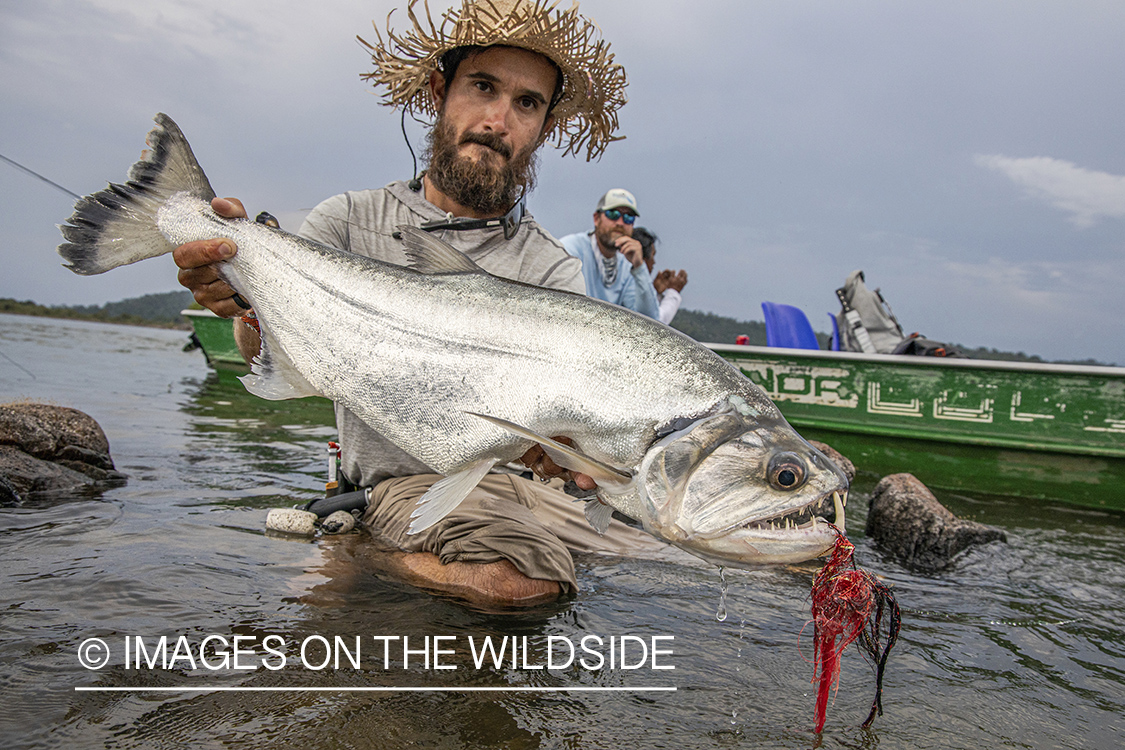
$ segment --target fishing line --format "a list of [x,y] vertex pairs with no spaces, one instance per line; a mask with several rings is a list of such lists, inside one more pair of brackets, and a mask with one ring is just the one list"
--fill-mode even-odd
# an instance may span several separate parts
[[0,159],[52,186],[62,191],[77,200],[83,197],[44,176],[1,154]]
[[13,359],[1,350],[0,351],[0,357],[2,357],[30,376],[33,380],[37,380],[36,375],[20,364]]

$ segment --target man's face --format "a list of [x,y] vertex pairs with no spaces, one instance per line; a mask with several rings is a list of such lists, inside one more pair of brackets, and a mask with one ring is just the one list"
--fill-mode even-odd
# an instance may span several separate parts
[[491,47],[465,59],[458,67],[453,81],[447,87],[439,73],[431,77],[431,88],[440,115],[431,134],[428,176],[441,191],[479,214],[491,216],[503,213],[516,202],[521,187],[532,188],[534,181],[534,155],[549,124],[547,110],[557,79],[556,68],[543,56],[512,47]]
[[595,235],[603,252],[608,253],[616,250],[616,239],[622,236],[631,237],[633,232],[633,225],[625,223],[624,216],[633,213],[627,209],[617,209],[620,213],[617,219],[611,219],[601,211],[594,212],[594,221]]

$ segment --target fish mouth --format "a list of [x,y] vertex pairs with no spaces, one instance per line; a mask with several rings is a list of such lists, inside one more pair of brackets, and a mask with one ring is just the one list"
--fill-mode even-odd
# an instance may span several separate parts
[[739,526],[740,530],[772,532],[797,532],[815,533],[821,530],[817,526],[833,525],[842,534],[846,534],[844,509],[848,498],[848,490],[833,490],[817,500],[795,509],[769,517],[753,519]]
[[782,564],[800,563],[824,555],[845,531],[844,507],[848,496],[848,489],[839,489],[827,493],[806,505],[772,516],[756,518],[712,537],[696,537],[689,542],[684,538],[669,541],[686,551],[716,565],[753,569]]

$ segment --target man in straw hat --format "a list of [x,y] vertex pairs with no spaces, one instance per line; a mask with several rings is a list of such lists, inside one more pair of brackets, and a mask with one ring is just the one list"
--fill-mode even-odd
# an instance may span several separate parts
[[[581,264],[522,210],[522,196],[533,187],[536,149],[552,138],[568,154],[585,151],[588,159],[598,156],[615,137],[616,111],[624,102],[625,75],[590,21],[577,14],[577,4],[564,12],[545,0],[470,0],[445,13],[440,24],[419,22],[413,0],[406,6],[412,28],[400,35],[388,28],[369,49],[376,67],[364,77],[383,90],[386,104],[435,119],[428,141],[426,172],[408,182],[394,182],[381,189],[349,192],[325,200],[309,214],[299,233],[307,238],[387,262],[405,263],[401,244],[391,236],[399,224],[412,224],[432,231],[494,275],[584,294]],[[555,476],[550,485],[511,474],[490,474],[444,522],[414,536],[405,533],[417,500],[440,477],[338,405],[336,409],[344,477],[358,487],[371,488],[364,520],[375,537],[397,548],[380,562],[409,581],[485,604],[530,604],[577,591],[571,549],[624,553],[665,548],[652,537],[616,521],[602,538],[583,520],[580,504],[561,491],[561,473],[536,445],[522,460],[543,478]],[[187,243],[174,252],[182,284],[193,291],[198,302],[220,315],[248,319],[242,301],[209,264],[235,253],[231,239]],[[235,321],[235,338],[248,361],[259,352],[259,335],[253,326]],[[225,217],[246,216],[240,201],[216,199],[212,206]],[[587,476],[573,478],[587,490],[594,484]]]

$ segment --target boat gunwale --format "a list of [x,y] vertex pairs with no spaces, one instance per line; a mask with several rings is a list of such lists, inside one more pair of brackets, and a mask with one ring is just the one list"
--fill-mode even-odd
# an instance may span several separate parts
[[1097,376],[1115,379],[1125,379],[1125,367],[1105,365],[1087,365],[939,357],[893,354],[873,354],[839,351],[712,343],[703,343],[704,346],[720,354],[746,354],[779,358],[830,360],[900,365],[908,367],[934,367],[941,368],[998,370],[1059,375],[1064,374]]

